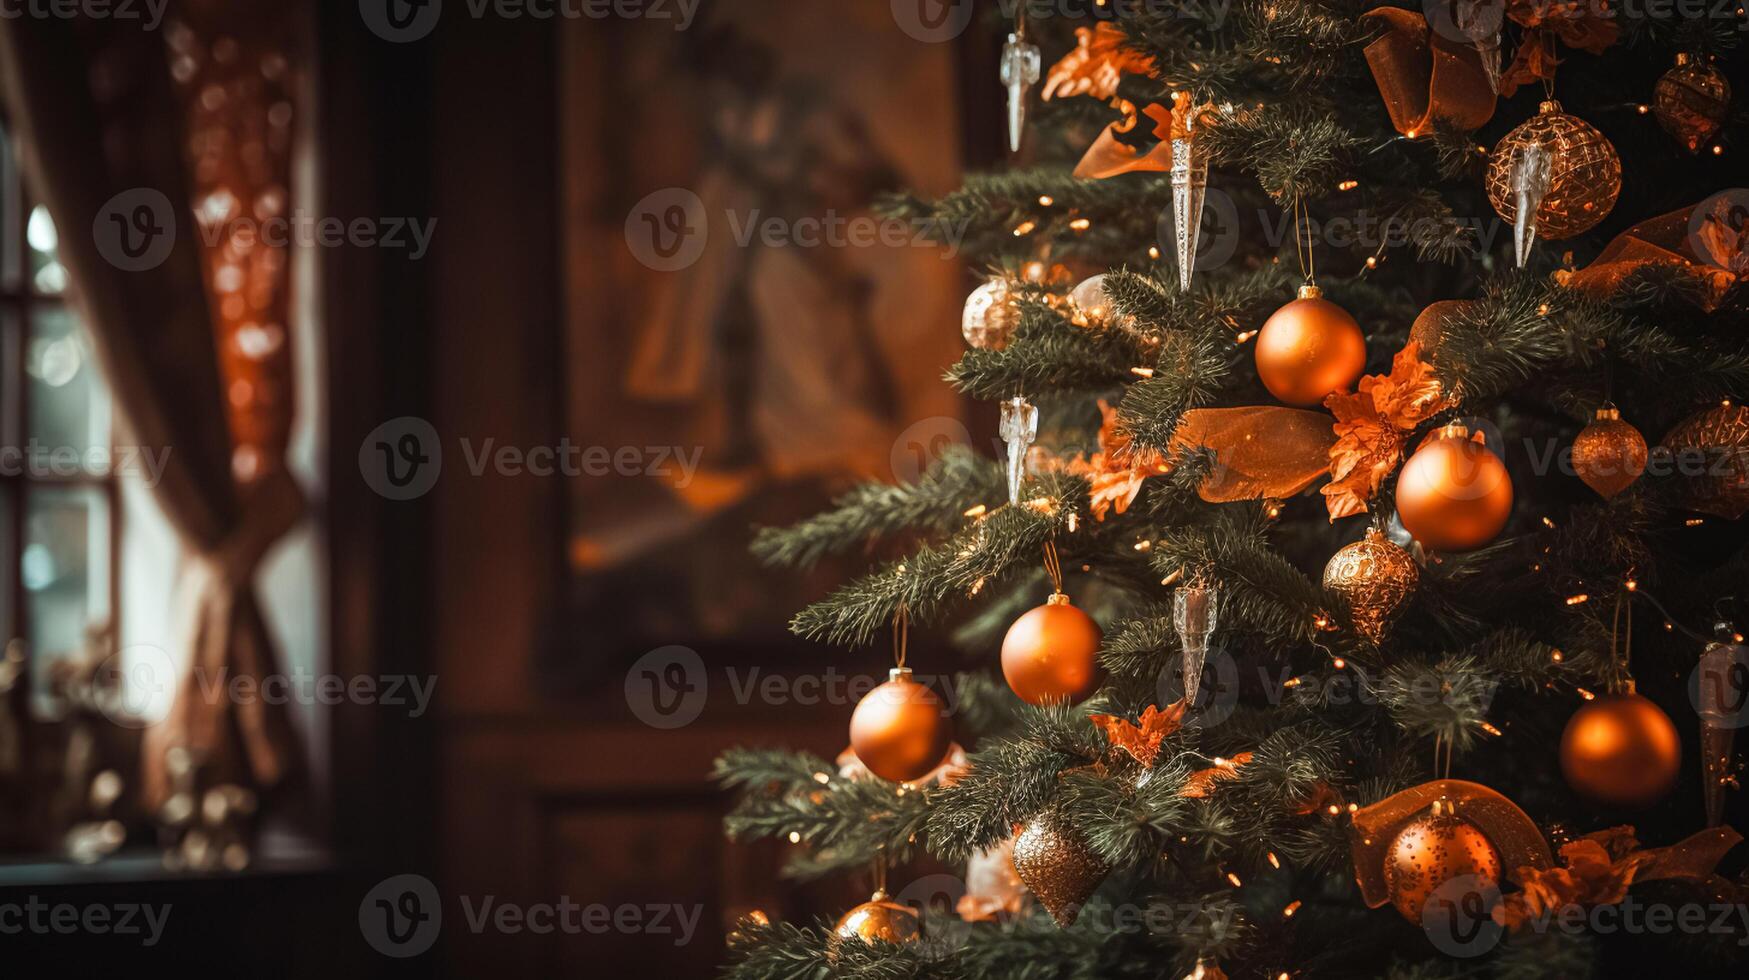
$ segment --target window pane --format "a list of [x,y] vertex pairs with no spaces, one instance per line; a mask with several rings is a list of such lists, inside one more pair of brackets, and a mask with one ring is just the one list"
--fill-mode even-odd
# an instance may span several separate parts
[[27,451],[31,454],[34,469],[43,475],[69,475],[72,468],[101,473],[107,471],[110,411],[108,393],[98,374],[88,337],[68,310],[49,306],[32,312],[32,328],[24,356],[29,395]]
[[15,291],[19,290],[21,262],[17,229],[17,222],[21,220],[21,187],[10,138],[4,129],[0,127],[0,290]]
[[26,635],[31,650],[33,687],[38,712],[47,715],[55,709],[49,685],[51,665],[79,653],[84,645],[87,626],[109,619],[110,519],[107,497],[97,488],[79,487],[56,488],[30,484],[25,490],[26,508],[19,574],[23,585],[28,623]]
[[58,261],[58,236],[56,228],[46,208],[40,204],[33,207],[28,217],[26,227],[26,244],[29,251],[32,287],[38,294],[57,295],[64,291],[66,283],[66,270]]

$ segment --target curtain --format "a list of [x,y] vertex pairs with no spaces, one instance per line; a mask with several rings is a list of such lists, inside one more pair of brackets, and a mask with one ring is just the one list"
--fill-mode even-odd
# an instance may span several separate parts
[[291,105],[283,97],[285,53],[267,50],[244,26],[279,4],[238,3],[228,25],[220,3],[176,2],[162,32],[145,30],[136,22],[82,18],[0,18],[0,83],[31,187],[60,228],[60,256],[114,392],[120,423],[139,446],[171,449],[154,495],[183,546],[171,659],[180,665],[169,716],[146,730],[141,759],[142,801],[155,808],[170,790],[165,758],[173,750],[186,750],[206,782],[235,782],[269,794],[302,774],[302,758],[284,706],[227,696],[231,682],[279,673],[276,653],[255,599],[252,579],[263,554],[304,514],[304,495],[283,464],[292,408],[286,310],[286,249],[250,246],[228,233],[235,217],[218,206],[228,199],[260,220],[290,208],[286,169]]

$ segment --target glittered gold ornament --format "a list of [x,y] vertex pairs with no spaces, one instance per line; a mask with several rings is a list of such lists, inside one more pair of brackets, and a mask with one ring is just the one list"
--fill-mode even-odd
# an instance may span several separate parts
[[1646,441],[1637,428],[1622,420],[1618,409],[1607,406],[1597,410],[1594,419],[1574,440],[1571,457],[1575,472],[1584,482],[1605,499],[1611,499],[1638,479],[1646,467],[1648,453]]
[[1002,279],[993,279],[977,287],[967,298],[962,316],[962,333],[968,345],[975,349],[1000,351],[1004,349],[1019,323],[1020,315],[1010,284]]
[[866,943],[882,942],[900,944],[915,942],[921,937],[921,925],[916,911],[905,905],[892,902],[884,891],[876,891],[869,901],[855,906],[839,919],[834,929],[834,940],[858,939]]
[[1405,529],[1425,547],[1438,550],[1463,551],[1483,546],[1501,532],[1510,516],[1513,500],[1513,485],[1502,461],[1462,425],[1453,424],[1436,431],[1404,464],[1396,488],[1396,502],[1399,518]]
[[1627,808],[1646,808],[1664,797],[1673,788],[1680,768],[1681,742],[1673,722],[1659,706],[1630,690],[1626,693],[1601,695],[1583,705],[1570,720],[1561,738],[1560,759],[1563,775],[1573,791],[1596,802]]
[[1326,565],[1323,576],[1323,587],[1343,597],[1348,605],[1355,629],[1372,644],[1379,645],[1386,633],[1392,620],[1416,588],[1420,572],[1411,556],[1392,542],[1376,527],[1368,530],[1364,538],[1345,546],[1334,554]]
[[1734,520],[1749,510],[1749,407],[1726,404],[1698,413],[1681,422],[1666,435],[1664,444],[1673,453],[1677,471],[1684,475],[1683,503],[1695,510]]
[[1729,115],[1732,90],[1727,78],[1707,59],[1696,60],[1686,53],[1676,55],[1676,65],[1659,79],[1654,88],[1653,112],[1660,125],[1690,152],[1695,153],[1717,133]]
[[857,757],[873,774],[893,782],[906,782],[919,779],[934,770],[949,750],[953,733],[945,705],[929,687],[915,681],[909,668],[897,666],[890,671],[890,679],[865,695],[857,705],[850,723],[850,741]]
[[1001,650],[1002,669],[1009,686],[1023,700],[1035,705],[1051,702],[1076,702],[1092,694],[1100,680],[1096,657],[1102,637],[1101,629],[1090,615],[1071,604],[1069,597],[1058,591],[1045,603],[1020,616],[1006,633]]
[[1539,113],[1508,133],[1492,151],[1485,186],[1492,206],[1506,222],[1514,222],[1518,213],[1519,183],[1527,152],[1546,152],[1546,190],[1532,206],[1535,236],[1548,240],[1568,238],[1591,229],[1610,213],[1621,190],[1621,162],[1613,145],[1594,126],[1561,111],[1559,103],[1552,100],[1541,103]]
[[1321,403],[1327,395],[1350,388],[1366,366],[1365,338],[1355,319],[1337,304],[1323,298],[1317,285],[1302,285],[1297,298],[1271,314],[1255,338],[1254,358],[1260,380],[1276,399],[1291,405],[1311,405]]
[[1444,885],[1463,876],[1474,876],[1476,886],[1499,885],[1502,863],[1498,850],[1482,830],[1454,813],[1449,803],[1436,801],[1430,814],[1406,825],[1396,836],[1390,846],[1384,869],[1392,903],[1402,916],[1412,923],[1420,925],[1427,900]]
[[1082,905],[1110,870],[1092,851],[1078,833],[1053,811],[1035,817],[1027,823],[1015,840],[1013,856],[1014,866],[1020,878],[1046,908],[1059,926],[1066,927],[1074,923]]

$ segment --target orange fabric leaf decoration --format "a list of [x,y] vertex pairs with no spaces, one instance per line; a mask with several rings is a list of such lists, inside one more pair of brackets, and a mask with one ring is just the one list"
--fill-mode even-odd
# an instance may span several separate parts
[[1105,735],[1112,747],[1123,751],[1145,766],[1151,767],[1157,757],[1162,741],[1181,727],[1187,704],[1183,699],[1164,710],[1150,704],[1142,713],[1137,724],[1119,716],[1100,714],[1089,715],[1090,719]]
[[1207,798],[1212,795],[1218,783],[1238,778],[1238,769],[1252,760],[1253,752],[1241,752],[1230,759],[1218,760],[1215,766],[1196,771],[1189,776],[1180,790],[1179,796],[1185,798]]
[[1506,15],[1525,28],[1511,64],[1502,72],[1498,87],[1501,96],[1511,97],[1521,84],[1553,80],[1560,59],[1555,54],[1555,41],[1598,55],[1619,40],[1619,27],[1607,8],[1578,0],[1507,0]]
[[1090,481],[1090,509],[1097,520],[1103,520],[1109,512],[1123,513],[1138,494],[1145,478],[1170,471],[1164,459],[1158,452],[1136,450],[1128,434],[1119,427],[1117,410],[1102,399],[1099,404],[1103,419],[1098,438],[1100,449],[1089,458],[1071,460],[1063,466],[1067,472],[1088,477]]
[[1620,826],[1588,834],[1563,846],[1559,852],[1565,866],[1546,869],[1518,868],[1511,876],[1523,889],[1505,897],[1493,913],[1494,919],[1510,930],[1517,930],[1530,921],[1574,907],[1581,908],[1621,903],[1635,881],[1678,878],[1699,880],[1711,874],[1725,853],[1742,840],[1741,835],[1727,826],[1701,831],[1672,846],[1641,850],[1632,826]]
[[1324,403],[1336,418],[1336,441],[1329,451],[1331,482],[1323,487],[1330,521],[1368,511],[1368,502],[1403,457],[1404,437],[1423,421],[1457,403],[1444,394],[1431,366],[1421,359],[1419,342],[1411,341],[1394,357],[1391,374],[1362,377],[1356,392],[1331,394]]
[[1113,22],[1102,21],[1091,27],[1076,27],[1077,46],[1050,69],[1041,91],[1041,99],[1087,95],[1103,100],[1113,99],[1123,73],[1155,75],[1153,59],[1124,46],[1126,36]]

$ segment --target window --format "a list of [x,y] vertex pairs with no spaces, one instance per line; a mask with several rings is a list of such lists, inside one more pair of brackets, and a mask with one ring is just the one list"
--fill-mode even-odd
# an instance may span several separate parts
[[51,665],[84,649],[89,628],[113,623],[116,612],[117,491],[112,468],[112,400],[86,332],[65,297],[68,276],[58,259],[58,232],[46,209],[32,201],[22,182],[12,141],[0,123],[0,631],[2,636],[24,638],[29,662],[28,696],[31,716],[48,719],[59,713],[49,683]]

